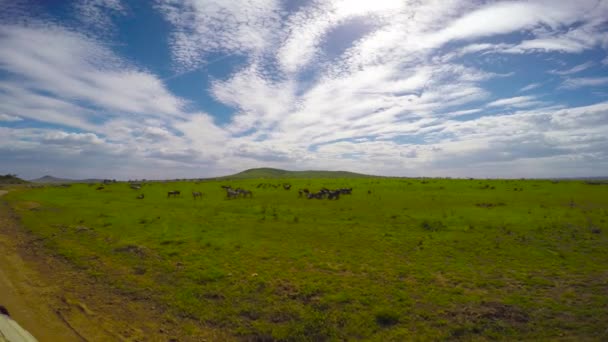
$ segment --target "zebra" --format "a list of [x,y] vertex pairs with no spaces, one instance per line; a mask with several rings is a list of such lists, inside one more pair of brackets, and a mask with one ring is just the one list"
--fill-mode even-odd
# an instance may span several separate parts
[[244,197],[250,197],[251,199],[252,195],[252,191],[248,190],[240,189],[236,190]]
[[202,200],[202,193],[198,191],[193,191],[192,193],[193,199],[201,198]]
[[240,192],[229,187],[228,187],[226,188],[225,188],[227,196],[228,199],[233,198],[237,198],[239,196]]
[[181,192],[176,190],[174,191],[169,191],[167,194],[167,198],[170,198],[171,196],[176,197],[181,195]]

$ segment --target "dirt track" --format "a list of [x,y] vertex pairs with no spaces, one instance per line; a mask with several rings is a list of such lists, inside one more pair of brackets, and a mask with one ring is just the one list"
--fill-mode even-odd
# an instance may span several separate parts
[[[40,342],[55,341],[69,342],[74,341],[206,341],[225,340],[225,337],[202,328],[191,331],[196,322],[188,322],[166,315],[163,309],[152,303],[142,299],[130,298],[115,292],[103,284],[98,284],[73,268],[65,262],[48,254],[34,236],[24,231],[13,211],[1,197],[7,192],[0,190],[0,304],[7,308],[13,319],[35,336]],[[189,336],[182,336],[183,326],[186,322],[190,328]]]
[[[13,319],[30,332],[41,341],[59,340],[64,341],[83,341],[81,337],[64,322],[58,314],[54,312],[48,297],[52,290],[42,281],[37,273],[27,265],[17,250],[17,244],[9,233],[15,228],[5,203],[0,212],[0,252],[0,299],[0,303],[8,309]],[[7,191],[0,191],[0,196],[4,195]]]

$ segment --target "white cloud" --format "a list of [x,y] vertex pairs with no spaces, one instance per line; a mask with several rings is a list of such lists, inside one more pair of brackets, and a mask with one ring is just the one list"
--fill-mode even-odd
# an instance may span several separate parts
[[76,12],[76,15],[82,24],[90,27],[96,34],[114,31],[112,20],[112,15],[125,15],[127,11],[126,7],[121,0],[78,0],[74,2],[73,6]]
[[517,97],[508,98],[496,100],[487,104],[488,107],[528,107],[538,105],[543,103],[537,100],[536,96],[519,96]]
[[595,63],[591,61],[585,63],[577,65],[569,69],[563,70],[550,70],[549,73],[562,76],[567,75],[578,73],[587,69],[595,65]]
[[17,116],[9,115],[1,113],[0,114],[0,122],[13,122],[22,121],[23,119]]
[[540,87],[542,86],[542,83],[532,83],[524,87],[519,90],[520,92],[524,92],[539,88]]
[[162,82],[152,74],[131,67],[101,44],[79,34],[54,26],[25,27],[11,26],[0,26],[3,48],[0,52],[0,68],[13,75],[15,84],[27,89],[46,92],[63,99],[87,101],[92,105],[106,110],[145,115],[170,115],[179,116],[182,111],[183,101],[169,93]]
[[608,84],[608,77],[582,77],[580,78],[568,78],[564,80],[560,87],[564,89],[576,89],[584,87],[591,87],[602,86]]
[[69,145],[74,145],[78,147],[82,147],[84,145],[100,145],[105,142],[95,134],[91,133],[69,133],[61,131],[56,131],[47,133],[41,141],[46,144]]
[[[89,150],[114,167],[122,162],[137,166],[112,171],[121,175],[134,170],[148,178],[168,170],[177,174],[202,175],[264,165],[289,168],[340,169],[395,175],[500,175],[527,176],[560,170],[586,171],[566,167],[568,158],[581,158],[579,165],[606,165],[608,157],[601,152],[607,141],[606,104],[569,109],[550,95],[513,96],[505,86],[499,98],[487,84],[492,81],[508,82],[520,72],[504,73],[506,63],[521,57],[511,53],[577,53],[608,45],[604,27],[608,17],[605,2],[585,0],[574,3],[546,1],[491,2],[443,0],[412,2],[384,0],[372,1],[337,0],[300,2],[296,12],[286,12],[285,3],[277,0],[231,1],[209,0],[156,0],[155,6],[170,25],[169,47],[175,68],[185,72],[221,59],[237,55],[243,64],[229,73],[212,79],[207,95],[235,111],[232,117],[221,127],[207,110],[174,95],[154,72],[134,67],[134,63],[114,53],[107,42],[48,23],[27,26],[0,25],[0,68],[10,76],[0,80],[0,114],[51,123],[64,128],[50,131],[0,130],[0,149],[17,160],[16,150],[33,155],[46,148],[63,161]],[[111,27],[112,15],[127,13],[125,5],[116,0],[83,0],[74,6],[91,27]],[[603,77],[589,78],[564,78],[562,88],[569,89],[608,83]],[[592,62],[553,72],[562,76],[573,75],[590,67]],[[518,92],[535,90],[544,83],[533,79]],[[340,35],[359,24],[366,27],[342,40]],[[334,39],[344,46],[333,49]]]
[[254,0],[245,2],[236,0],[188,0],[184,1],[170,0],[157,0],[157,8],[175,29],[170,41],[171,48],[174,59],[180,68],[191,69],[203,64],[209,54],[215,52],[256,56],[264,53],[266,49],[277,43],[276,31],[279,32],[281,15],[279,0]]

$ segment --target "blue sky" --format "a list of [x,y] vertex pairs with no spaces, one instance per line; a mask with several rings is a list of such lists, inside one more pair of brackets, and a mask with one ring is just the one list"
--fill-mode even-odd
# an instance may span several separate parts
[[286,0],[166,0],[144,1],[106,0],[44,1],[0,0],[0,173],[15,173],[27,179],[49,174],[65,177],[144,178],[173,178],[214,176],[262,166],[299,170],[310,169],[345,170],[392,176],[510,177],[608,176],[608,1],[588,0],[571,1],[343,0],[304,1]]

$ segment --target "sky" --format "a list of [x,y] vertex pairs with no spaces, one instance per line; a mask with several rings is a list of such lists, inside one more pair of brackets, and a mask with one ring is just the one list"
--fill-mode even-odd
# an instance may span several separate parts
[[533,1],[423,0],[158,0],[142,1],[112,0],[0,0],[0,174],[11,173],[29,179],[49,174],[69,178],[157,179],[211,177],[257,167],[273,167],[294,170],[343,170],[388,176],[435,177],[571,177],[608,176],[608,0]]

